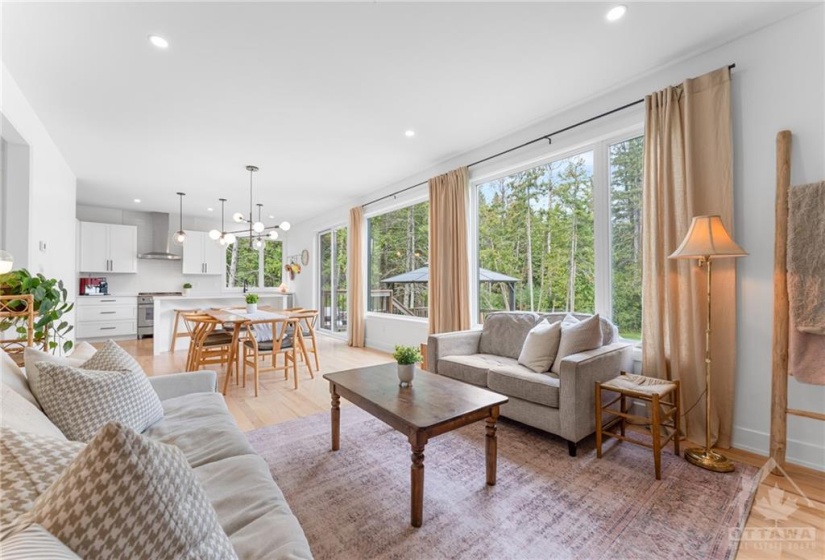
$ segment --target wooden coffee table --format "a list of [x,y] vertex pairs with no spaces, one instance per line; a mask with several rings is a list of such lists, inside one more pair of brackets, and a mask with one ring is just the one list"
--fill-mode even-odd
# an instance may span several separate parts
[[337,451],[340,446],[340,396],[346,399],[407,436],[412,449],[411,482],[411,525],[421,527],[423,518],[424,448],[429,439],[475,422],[486,419],[486,483],[493,486],[496,482],[497,444],[496,427],[500,405],[509,401],[506,396],[442,376],[416,369],[413,386],[405,388],[399,387],[396,363],[391,363],[323,375],[330,383],[331,398],[332,450]]

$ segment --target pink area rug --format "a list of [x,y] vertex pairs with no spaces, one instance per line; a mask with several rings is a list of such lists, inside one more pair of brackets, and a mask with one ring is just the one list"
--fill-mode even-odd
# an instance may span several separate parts
[[655,481],[651,450],[610,439],[603,459],[597,459],[592,436],[579,444],[579,457],[569,458],[564,440],[504,419],[498,424],[498,485],[491,487],[485,485],[484,432],[483,422],[434,438],[426,446],[424,524],[418,529],[409,526],[410,450],[405,437],[359,409],[345,406],[342,410],[341,450],[330,452],[330,415],[320,414],[247,433],[250,442],[268,463],[272,474],[301,523],[316,559],[412,559],[469,558],[522,559],[578,558],[588,559],[731,558],[737,546],[728,536],[744,520],[758,482],[755,468],[738,464],[735,473],[719,474],[694,467],[668,450],[662,453],[662,481]]

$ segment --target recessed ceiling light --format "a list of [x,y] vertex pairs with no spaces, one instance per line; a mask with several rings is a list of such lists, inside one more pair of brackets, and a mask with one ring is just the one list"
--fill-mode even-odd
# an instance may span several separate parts
[[411,130],[406,130],[404,134],[405,134],[406,137],[411,138],[415,136],[415,131]]
[[161,36],[155,35],[149,35],[148,38],[151,44],[160,49],[164,49],[168,48],[169,44],[167,40]]
[[141,201],[141,199],[137,198],[135,198],[134,201],[134,203],[140,203]]
[[213,212],[214,209],[210,207],[208,208],[207,209],[208,212]]
[[274,215],[269,215],[269,219],[275,219]]
[[627,10],[627,6],[623,5],[617,5],[609,10],[606,15],[607,20],[614,21],[618,20],[624,16]]

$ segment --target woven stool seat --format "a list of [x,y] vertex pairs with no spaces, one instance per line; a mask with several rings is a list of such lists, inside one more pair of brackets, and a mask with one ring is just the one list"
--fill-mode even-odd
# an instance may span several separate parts
[[660,397],[674,390],[676,386],[674,382],[667,380],[660,379],[633,374],[623,374],[601,384],[602,388],[616,391],[623,390],[627,390],[648,395],[658,394]]

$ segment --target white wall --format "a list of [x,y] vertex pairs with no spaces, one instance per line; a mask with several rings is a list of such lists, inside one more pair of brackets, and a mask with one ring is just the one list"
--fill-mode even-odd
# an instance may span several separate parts
[[[771,357],[775,134],[786,127],[794,132],[792,180],[795,185],[825,179],[825,42],[825,7],[819,4],[797,15],[711,51],[679,61],[644,76],[632,78],[624,86],[582,102],[532,126],[357,199],[335,211],[294,226],[290,234],[296,245],[292,251],[309,248],[316,265],[294,285],[301,305],[316,304],[317,250],[314,233],[332,225],[346,223],[348,206],[359,204],[476,160],[640,98],[649,93],[734,62],[732,85],[734,133],[734,156],[735,238],[751,255],[738,261],[737,294],[738,356],[733,441],[735,447],[767,455],[769,444]],[[825,467],[825,424],[811,420],[791,418],[789,424],[788,460],[819,469]],[[426,327],[419,332],[404,319],[367,317],[367,344],[385,350],[392,344],[424,342]],[[601,120],[553,139],[553,146],[533,147],[525,159],[543,151],[562,151],[587,136],[601,135],[613,127],[626,126],[627,117],[619,116]],[[790,407],[824,412],[825,387],[799,384],[790,380]],[[491,172],[497,165],[503,169],[519,155],[472,169],[472,177]]]
[[76,294],[76,267],[75,258],[76,246],[75,223],[76,178],[47,131],[7,70],[2,65],[1,78],[0,112],[28,146],[29,153],[28,182],[28,228],[16,233],[26,240],[25,262],[30,271],[63,280],[70,294]]

